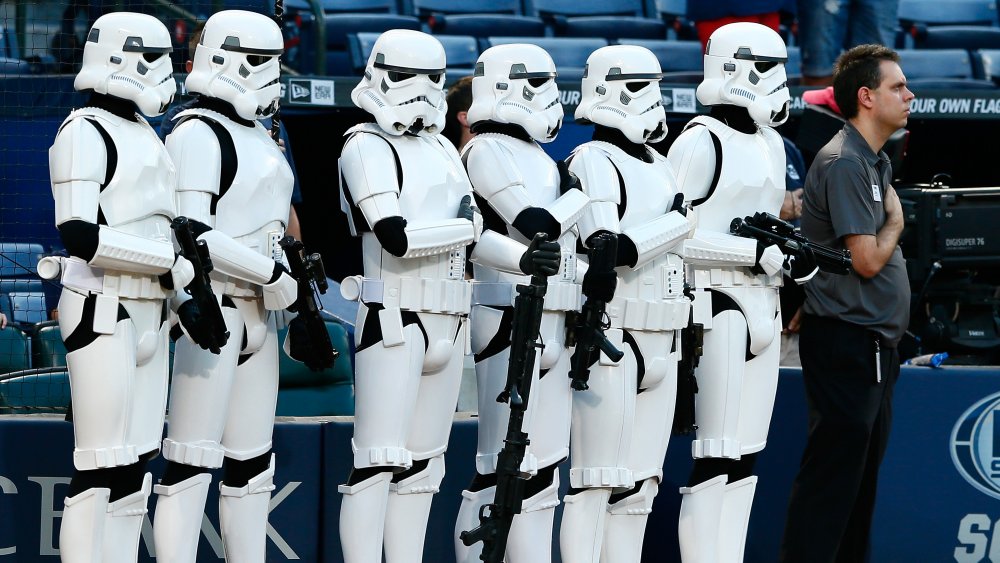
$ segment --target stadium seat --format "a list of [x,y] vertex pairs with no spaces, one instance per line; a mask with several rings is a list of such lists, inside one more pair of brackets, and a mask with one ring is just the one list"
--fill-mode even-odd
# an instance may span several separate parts
[[481,38],[500,33],[528,37],[543,37],[546,32],[546,24],[541,18],[530,16],[502,14],[435,14],[429,18],[429,25],[434,34],[465,35]]
[[696,30],[692,22],[688,21],[686,17],[687,9],[687,0],[653,0],[653,5],[652,10],[648,11],[649,15],[663,20],[668,25],[668,39],[693,40],[698,39]]
[[[310,370],[302,364],[291,359],[281,350],[279,361],[279,372],[280,376],[278,402],[276,412],[277,416],[318,416],[353,415],[354,399],[353,374],[353,360],[348,331],[345,326],[335,321],[327,321],[326,324],[333,346],[341,353],[332,369],[316,372]],[[279,343],[283,343],[287,331],[283,328],[279,333]]]
[[31,354],[32,368],[67,366],[65,357],[67,353],[57,321],[46,321],[36,325],[31,337]]
[[968,50],[985,49],[1000,49],[1000,27],[991,27],[963,25],[950,26],[920,27],[914,35],[914,47],[920,49],[964,49]]
[[347,36],[358,33],[373,33],[378,34],[391,29],[403,29],[420,30],[420,23],[417,17],[391,14],[378,14],[346,13],[344,14],[329,14],[325,16],[326,44],[327,48],[326,59],[326,70],[328,75],[339,76],[349,76],[353,74],[353,67],[348,48],[349,40]]
[[21,414],[66,412],[70,404],[70,389],[68,373],[64,367],[23,370],[0,376],[0,414]]
[[31,65],[26,61],[18,59],[6,57],[0,57],[0,75],[10,75],[27,74],[31,73]]
[[522,0],[412,0],[413,11],[414,15],[425,17],[434,14],[498,14],[523,15]]
[[26,327],[48,319],[48,309],[42,282],[36,279],[0,279],[0,311],[7,315],[7,320]]
[[970,55],[967,51],[958,49],[925,50],[905,49],[899,51],[900,65],[908,80],[932,78],[967,79],[973,79],[973,72]]
[[962,24],[991,26],[997,24],[997,8],[995,0],[900,0],[898,10],[898,17],[905,30],[916,24],[933,25],[951,25]]
[[978,68],[977,77],[997,83],[1000,83],[1000,49],[980,49],[973,54],[973,59]]
[[37,267],[40,256],[45,252],[41,244],[32,243],[0,242],[0,278],[33,278],[37,276]]
[[30,360],[30,341],[27,335],[17,327],[8,325],[5,329],[0,330],[0,374],[12,372],[27,369],[31,367]]
[[696,41],[643,40],[625,40],[618,43],[635,45],[647,48],[656,55],[663,72],[695,72],[702,73],[704,66],[704,57],[700,42]]
[[802,76],[802,62],[801,49],[798,47],[788,47],[787,50],[788,59],[785,65],[786,69],[786,73],[788,77],[798,77]]
[[534,0],[528,4],[527,14],[545,17],[558,16],[566,17],[596,15],[612,15],[638,17],[645,17],[643,0]]
[[398,4],[396,0],[321,0],[322,9],[325,14],[341,13],[368,13],[397,14],[401,13]]
[[553,37],[539,38],[509,37],[503,36],[501,37],[490,37],[483,41],[483,49],[497,45],[520,43],[535,44],[546,50],[552,58],[555,63],[560,81],[578,81],[582,79],[583,71],[587,59],[592,52],[609,44],[603,38],[557,38]]
[[666,39],[667,25],[663,20],[640,17],[610,16],[580,16],[582,17],[559,18],[554,19],[554,31],[557,36],[572,37],[602,37],[610,41],[618,40],[623,38],[632,39]]

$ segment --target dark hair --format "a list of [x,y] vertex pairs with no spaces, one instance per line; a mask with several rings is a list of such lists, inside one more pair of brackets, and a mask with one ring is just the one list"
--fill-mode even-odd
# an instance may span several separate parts
[[207,20],[198,20],[192,30],[189,34],[188,39],[189,58],[193,59],[196,47],[200,42],[203,31]]
[[833,86],[835,100],[844,118],[853,119],[858,113],[858,92],[861,87],[873,89],[877,88],[881,82],[882,78],[880,66],[882,61],[890,61],[899,63],[899,56],[894,50],[879,44],[867,44],[857,46],[841,54],[834,65]]
[[458,148],[461,138],[461,125],[456,117],[459,112],[468,111],[472,103],[472,76],[465,76],[456,81],[449,89],[446,96],[447,108],[445,126],[442,134]]

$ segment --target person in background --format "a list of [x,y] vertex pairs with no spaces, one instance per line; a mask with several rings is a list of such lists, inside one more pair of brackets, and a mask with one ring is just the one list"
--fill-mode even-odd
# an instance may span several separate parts
[[[278,144],[292,170],[294,181],[290,211],[285,233],[294,237],[302,242],[301,228],[296,212],[295,205],[302,203],[301,191],[293,156],[291,143],[286,127],[281,127]],[[158,129],[158,134],[161,140],[165,142],[167,137],[173,130],[176,125],[175,117],[182,112],[193,107],[197,101],[197,97],[181,103],[176,104],[169,108],[163,116]],[[188,43],[188,54],[193,57],[197,46],[200,41],[206,21],[199,21],[191,32]],[[272,122],[270,116],[260,120],[264,127],[270,131]],[[193,65],[193,60],[186,60],[185,65],[185,71],[190,73]]]
[[446,96],[447,108],[445,126],[442,135],[450,141],[460,153],[464,147],[474,135],[470,128],[467,115],[468,110],[472,103],[472,76],[465,76],[456,81],[449,89]]
[[819,272],[807,286],[799,344],[810,424],[806,446],[791,494],[780,558],[783,563],[863,562],[869,544],[879,467],[887,445],[891,423],[892,392],[899,373],[899,356],[896,348],[908,324],[910,291],[904,259],[898,243],[903,227],[902,207],[893,187],[890,159],[881,149],[893,132],[906,125],[914,95],[908,88],[896,52],[882,45],[863,45],[847,51],[838,59],[834,71],[834,92],[847,124],[817,155],[806,178],[802,222],[803,235],[816,243],[851,250],[854,270],[844,277]]
[[899,0],[798,0],[799,42],[802,55],[803,86],[828,86],[832,84],[833,64],[843,49],[865,44],[893,45],[898,24],[897,16]]

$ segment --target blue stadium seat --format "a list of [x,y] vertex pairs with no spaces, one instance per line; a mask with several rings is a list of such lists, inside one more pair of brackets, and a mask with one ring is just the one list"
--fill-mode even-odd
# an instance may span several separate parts
[[36,325],[31,336],[31,364],[33,368],[66,366],[65,357],[67,353],[57,321],[46,321]]
[[802,62],[801,49],[798,47],[787,47],[788,59],[785,66],[786,68],[786,73],[788,77],[798,77],[802,76]]
[[27,335],[17,327],[8,325],[5,329],[0,330],[0,374],[28,369],[31,365],[30,341]]
[[6,57],[0,57],[0,75],[10,75],[27,74],[31,73],[31,65],[26,61],[18,59]]
[[547,51],[555,63],[560,81],[579,81],[582,77],[587,58],[594,51],[609,44],[603,38],[558,38],[554,37],[538,38],[512,37],[503,36],[499,37],[488,37],[483,42],[483,49],[498,45],[517,43],[524,43],[535,44]]
[[697,32],[692,22],[688,21],[686,17],[687,11],[687,0],[651,0],[653,4],[651,11],[647,9],[649,16],[664,20],[668,27],[668,39],[694,40],[697,39]]
[[429,24],[434,34],[465,35],[481,38],[500,33],[528,37],[543,37],[546,32],[546,24],[541,18],[530,16],[502,14],[435,14],[429,18]]
[[0,311],[7,315],[9,321],[25,327],[47,320],[48,316],[45,294],[42,282],[37,279],[0,279]]
[[657,56],[663,72],[696,72],[702,74],[704,66],[704,57],[700,42],[696,41],[641,40],[626,40],[619,43],[636,45],[647,48]]
[[401,13],[398,4],[396,0],[321,0],[323,12],[327,14],[338,13],[371,13],[394,14]]
[[900,57],[900,64],[907,78],[908,87],[919,94],[919,89],[996,89],[992,81],[975,79],[972,66],[972,58],[969,52],[960,49],[921,50],[915,49],[898,50]]
[[[354,376],[352,352],[347,328],[339,322],[327,320],[326,324],[333,346],[341,353],[333,368],[317,372],[311,371],[302,364],[291,359],[281,350],[279,358],[279,390],[276,413],[279,416],[319,416],[352,415],[354,404]],[[286,330],[282,329],[279,333],[279,344],[284,342]]]
[[349,14],[329,14],[325,16],[327,53],[326,66],[327,74],[337,76],[349,76],[353,74],[353,67],[351,57],[349,53],[349,35],[368,32],[378,34],[391,29],[403,29],[420,30],[420,23],[417,17],[391,14],[370,14],[353,13]]
[[1000,83],[1000,49],[980,49],[974,53],[973,57],[974,61],[979,67],[978,77]]
[[601,37],[611,41],[618,40],[623,38],[634,39],[666,39],[667,31],[667,25],[663,20],[641,17],[609,16],[582,16],[580,17],[560,18],[554,19],[554,28],[556,36],[573,37]]
[[527,13],[544,17],[559,16],[567,17],[593,15],[616,15],[623,16],[644,17],[644,8],[642,0],[534,0],[528,4]]
[[70,404],[70,389],[68,373],[64,367],[55,367],[24,370],[0,376],[0,414],[18,414],[66,412]]
[[0,242],[0,278],[33,278],[37,276],[36,270],[40,256],[45,252],[41,244],[32,243]]
[[501,14],[520,15],[524,13],[521,0],[412,0],[414,15],[421,16],[428,16],[432,14]]
[[914,24],[937,25],[950,25],[959,24],[982,25],[988,26],[997,24],[997,9],[995,0],[900,0],[898,10],[898,18],[905,28],[909,28]]
[[985,49],[1000,49],[1000,27],[994,27],[963,25],[949,26],[921,27],[914,35],[914,47],[920,49],[964,49],[968,50]]

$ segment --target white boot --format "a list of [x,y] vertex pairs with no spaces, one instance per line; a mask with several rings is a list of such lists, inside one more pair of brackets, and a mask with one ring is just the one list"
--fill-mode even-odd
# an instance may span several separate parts
[[425,534],[433,497],[439,491],[445,472],[443,454],[429,460],[427,465],[423,470],[396,483],[391,483],[387,507],[383,540],[386,563],[396,563],[421,562],[423,554]]
[[381,563],[384,526],[387,509],[389,491],[392,475],[391,471],[384,471],[354,485],[340,485],[337,490],[343,494],[340,516],[339,529],[345,563]]
[[575,563],[598,563],[600,559],[606,518],[608,511],[607,504],[611,494],[611,488],[588,488],[563,498],[564,506],[560,532],[560,550],[564,561]]
[[273,481],[275,464],[273,453],[268,468],[253,478],[244,487],[230,487],[220,483],[219,512],[221,534],[227,563],[265,563],[267,523],[271,493],[275,488]]
[[641,558],[644,534],[648,516],[652,511],[653,502],[658,492],[658,480],[654,477],[644,479],[638,491],[608,506],[609,513],[605,529],[605,536],[601,559],[601,563],[638,563]]
[[521,513],[514,516],[506,548],[506,563],[550,563],[555,508],[559,505],[558,492],[559,480],[556,472],[553,483],[535,495],[523,501]]
[[102,548],[105,524],[110,492],[109,488],[91,488],[65,499],[59,536],[60,555],[62,563],[100,563],[102,559]]
[[470,531],[480,525],[479,514],[482,506],[494,501],[496,487],[492,486],[476,492],[462,490],[462,500],[458,514],[455,530],[455,547],[457,563],[479,563],[483,544],[479,541],[470,546],[464,545],[460,538],[461,532]]
[[158,495],[153,525],[157,559],[157,563],[194,563],[196,559],[202,520],[208,492],[212,479],[210,473],[202,473],[170,486],[155,485],[152,490]]
[[720,561],[736,563],[743,563],[745,544],[753,498],[758,477],[751,476],[725,485],[719,539],[719,551]]
[[679,542],[682,563],[722,563],[718,553],[718,542],[723,500],[727,476],[721,475],[691,487],[681,487],[682,500],[678,525]]
[[140,537],[143,521],[147,512],[147,502],[152,490],[152,473],[146,473],[140,490],[108,504],[104,530],[103,563],[133,563],[137,560]]

